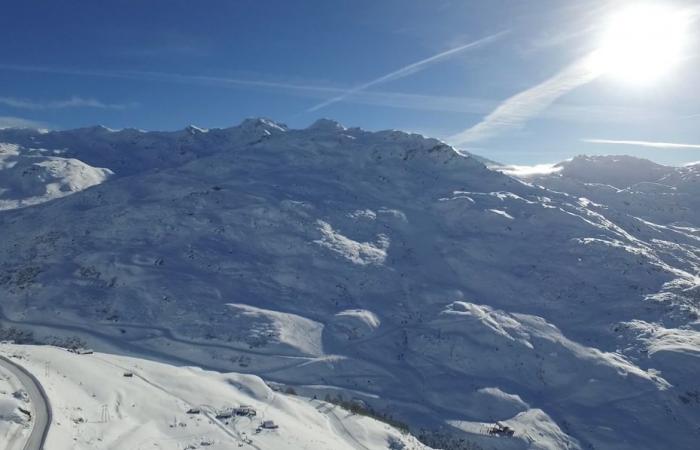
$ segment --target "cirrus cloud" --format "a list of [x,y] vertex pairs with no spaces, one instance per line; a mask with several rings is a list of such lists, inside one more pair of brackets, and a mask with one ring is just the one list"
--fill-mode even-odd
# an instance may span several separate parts
[[86,108],[109,109],[118,110],[125,109],[137,106],[136,103],[119,104],[117,103],[106,103],[93,98],[86,98],[74,96],[67,99],[43,101],[35,101],[26,99],[11,97],[0,97],[0,105],[3,105],[18,109],[41,110],[76,108]]
[[455,55],[471,49],[475,49],[492,42],[498,39],[508,33],[508,31],[503,31],[477,40],[439,53],[414,63],[408,65],[378,78],[355,87],[329,99],[315,105],[308,109],[307,112],[311,112],[316,111],[341,101],[353,95],[380,84],[399,79],[420,71],[430,65]]
[[46,124],[33,120],[16,117],[4,116],[0,116],[0,129],[11,128],[30,128],[43,129],[48,128]]
[[629,140],[592,139],[583,139],[583,142],[596,144],[609,145],[619,145],[643,147],[665,149],[700,149],[700,144],[679,143],[659,142],[651,141]]

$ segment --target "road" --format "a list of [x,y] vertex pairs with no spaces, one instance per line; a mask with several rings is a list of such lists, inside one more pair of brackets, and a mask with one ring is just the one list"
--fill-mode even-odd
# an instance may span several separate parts
[[32,420],[33,426],[29,437],[23,448],[25,450],[43,450],[52,419],[52,413],[48,397],[43,388],[36,378],[26,369],[7,358],[0,356],[0,365],[14,375],[21,383],[29,396],[32,407]]
[[[140,345],[136,341],[132,341],[91,328],[76,325],[57,323],[49,321],[37,321],[13,320],[7,317],[0,306],[0,323],[5,322],[9,324],[29,327],[36,326],[73,332],[77,334],[88,334],[124,351],[126,355],[131,355],[139,357],[147,357],[158,361],[189,366],[199,366],[222,372],[228,372],[232,370],[231,366],[218,366],[214,364],[205,364],[166,352]],[[99,323],[99,327],[138,328],[157,332],[166,339],[183,344],[204,348],[208,348],[258,356],[271,357],[290,362],[289,366],[271,369],[275,371],[287,368],[291,368],[313,361],[315,357],[286,355],[279,355],[267,352],[241,348],[229,345],[185,339],[175,336],[172,331],[164,327],[152,326],[140,324],[111,324]],[[246,373],[250,372],[238,367],[238,371]],[[269,377],[271,381],[283,381]],[[256,371],[255,374],[264,374],[265,372]]]

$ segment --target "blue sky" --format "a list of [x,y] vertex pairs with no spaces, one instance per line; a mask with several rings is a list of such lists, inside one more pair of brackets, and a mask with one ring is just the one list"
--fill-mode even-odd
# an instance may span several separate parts
[[[63,1],[5,0],[0,18],[0,38],[3,42],[0,66],[0,126],[34,124],[60,129],[102,124],[110,127],[173,130],[192,124],[204,127],[227,127],[247,117],[265,116],[295,128],[304,127],[321,117],[330,117],[346,125],[373,130],[391,128],[413,131],[449,140],[482,122],[493,110],[513,96],[546,82],[595,49],[602,22],[624,1],[596,0],[381,0],[251,0],[223,1],[137,0]],[[700,62],[692,45],[686,60],[658,82],[643,87],[602,76],[572,87],[521,121],[460,142],[458,146],[502,162],[521,164],[553,162],[579,154],[633,154],[666,163],[700,161],[700,119]],[[654,0],[677,8],[698,5],[694,0]],[[639,145],[635,142],[684,144],[680,147]],[[625,144],[600,144],[589,140],[632,141]]]

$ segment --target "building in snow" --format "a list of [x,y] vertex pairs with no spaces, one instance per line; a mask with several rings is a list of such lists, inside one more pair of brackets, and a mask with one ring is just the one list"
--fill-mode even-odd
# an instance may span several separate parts
[[234,409],[234,414],[237,416],[242,416],[253,417],[257,415],[257,413],[255,409],[251,406],[247,405],[242,405],[237,408]]
[[276,429],[280,427],[273,421],[271,420],[265,420],[264,422],[263,420],[261,427],[265,429]]
[[216,419],[230,419],[234,414],[234,410],[231,408],[226,408],[228,409],[223,409],[217,412],[216,416]]

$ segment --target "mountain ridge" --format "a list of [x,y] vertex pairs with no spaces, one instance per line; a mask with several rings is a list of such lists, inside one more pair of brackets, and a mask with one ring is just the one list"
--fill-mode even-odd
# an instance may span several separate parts
[[[695,435],[688,432],[698,413],[679,399],[699,389],[692,375],[696,360],[699,230],[696,209],[636,214],[640,206],[621,207],[629,198],[646,199],[636,191],[627,191],[624,198],[584,196],[575,191],[541,187],[498,173],[440,141],[397,131],[368,132],[327,123],[303,130],[282,130],[254,121],[244,131],[195,133],[214,147],[180,146],[153,144],[154,153],[173,160],[141,156],[143,164],[100,185],[42,205],[0,213],[0,225],[9,238],[1,243],[4,278],[0,281],[6,327],[28,327],[40,338],[75,334],[104,349],[183,358],[191,364],[255,374],[305,390],[309,396],[337,388],[418,427],[443,429],[489,448],[576,448],[605,447],[618,440],[623,448],[652,448],[672,441],[677,448],[691,448]],[[519,432],[514,441],[494,440],[477,433],[476,423],[517,418]],[[556,431],[554,441],[537,438],[541,426]],[[129,151],[136,153],[152,142],[143,140]],[[686,228],[675,226],[668,218],[684,219]],[[688,196],[672,197],[682,206]]]

